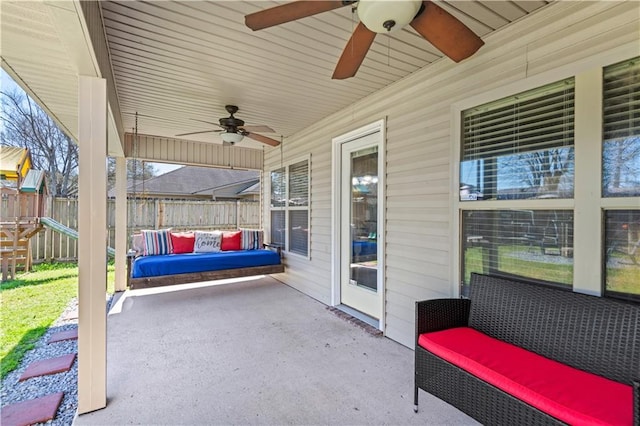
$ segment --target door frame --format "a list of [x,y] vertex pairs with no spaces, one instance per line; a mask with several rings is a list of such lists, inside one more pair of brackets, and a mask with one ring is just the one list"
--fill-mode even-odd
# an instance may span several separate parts
[[386,170],[386,120],[382,119],[336,137],[332,139],[332,188],[331,211],[332,228],[331,247],[331,275],[332,279],[331,292],[331,306],[339,306],[341,302],[341,291],[340,280],[342,255],[341,250],[341,180],[342,162],[341,145],[374,133],[379,133],[378,146],[379,175],[378,180],[379,195],[378,204],[378,233],[377,237],[378,275],[378,288],[380,292],[381,313],[377,329],[384,331],[385,319],[386,314],[385,309],[386,294],[385,289],[385,238],[386,186],[385,182]]

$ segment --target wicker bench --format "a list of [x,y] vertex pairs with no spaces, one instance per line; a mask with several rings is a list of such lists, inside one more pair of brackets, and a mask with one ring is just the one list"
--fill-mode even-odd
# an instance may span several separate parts
[[620,424],[640,424],[640,305],[602,298],[485,275],[472,274],[470,299],[443,299],[416,302],[415,394],[414,401],[417,413],[419,389],[429,392],[485,424],[539,424],[590,423],[592,419],[603,419]]

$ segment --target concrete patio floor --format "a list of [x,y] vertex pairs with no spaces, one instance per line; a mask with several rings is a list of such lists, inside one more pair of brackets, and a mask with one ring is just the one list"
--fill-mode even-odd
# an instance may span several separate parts
[[326,306],[269,276],[217,285],[187,285],[168,288],[124,292],[108,316],[108,355],[107,388],[108,404],[105,409],[78,416],[73,424],[332,424],[347,425],[410,424],[477,424],[474,420],[445,403],[421,391],[419,413],[413,413],[413,351],[389,339],[372,335],[327,310]]

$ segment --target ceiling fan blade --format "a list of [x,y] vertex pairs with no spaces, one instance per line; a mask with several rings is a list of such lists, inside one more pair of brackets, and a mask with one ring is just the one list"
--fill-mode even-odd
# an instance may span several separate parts
[[280,141],[258,134],[254,133],[247,132],[243,134],[245,136],[252,139],[265,144],[275,147],[280,145]]
[[324,0],[313,1],[299,0],[260,11],[245,16],[245,25],[254,31],[267,28],[324,12],[345,6],[356,2],[354,1],[338,1]]
[[219,132],[222,130],[209,130],[205,131],[201,131],[185,133],[181,134],[177,134],[175,135],[176,137],[183,136],[199,134],[215,132]]
[[221,127],[219,123],[215,122],[211,122],[203,120],[191,118],[191,120],[199,122],[208,124],[213,125],[220,127]]
[[240,128],[248,132],[254,132],[271,133],[275,133],[275,131],[268,126],[264,125],[250,125],[246,126],[243,126]]
[[362,63],[370,47],[374,40],[376,33],[370,30],[361,22],[360,22],[354,31],[337,64],[333,74],[332,79],[346,79],[354,76]]
[[475,53],[484,43],[479,37],[458,19],[439,6],[430,1],[423,1],[424,9],[410,24],[417,32],[447,56],[456,62],[458,62],[469,57]]

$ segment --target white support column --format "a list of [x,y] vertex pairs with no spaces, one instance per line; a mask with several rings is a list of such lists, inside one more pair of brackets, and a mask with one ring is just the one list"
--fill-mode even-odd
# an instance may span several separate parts
[[127,242],[127,224],[128,220],[127,215],[127,190],[126,185],[127,175],[126,158],[122,157],[116,157],[116,182],[115,187],[116,191],[115,212],[115,248],[116,252],[115,263],[115,291],[122,291],[126,290],[127,276],[126,262]]
[[601,252],[602,226],[600,202],[601,197],[602,127],[602,68],[596,68],[575,76],[575,180],[574,241],[574,274],[573,287],[574,291],[600,296],[602,292]]
[[78,106],[79,130],[79,186],[78,190],[79,268],[78,371],[78,413],[82,414],[106,407],[106,304],[105,300],[107,260],[107,173],[106,169],[107,147],[107,113],[106,80],[92,77],[79,76],[79,102]]

